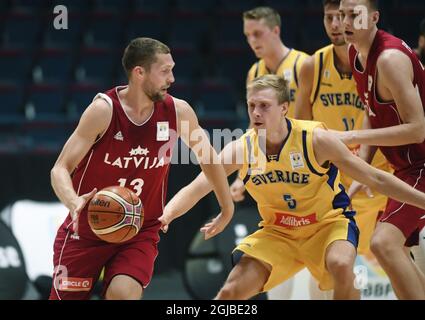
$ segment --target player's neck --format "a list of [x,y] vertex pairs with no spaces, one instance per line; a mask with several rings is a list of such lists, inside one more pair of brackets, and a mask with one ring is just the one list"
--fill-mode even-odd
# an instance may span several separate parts
[[286,138],[288,134],[288,130],[286,120],[284,120],[282,125],[280,126],[278,130],[267,130],[266,135],[266,154],[269,155],[273,155],[279,153],[282,147],[283,142]]
[[279,46],[268,56],[263,58],[265,62],[267,69],[271,72],[276,74],[277,70],[288,55],[290,51],[290,49],[288,48],[281,42]]
[[154,107],[154,103],[152,101],[143,91],[136,88],[131,84],[126,88],[120,92],[120,97],[122,102],[129,108],[133,111],[135,115],[139,115],[143,114],[147,111],[149,111]]
[[371,33],[369,35],[367,39],[365,39],[365,41],[355,46],[357,51],[360,53],[361,59],[362,64],[367,62],[367,60],[370,50],[375,39],[376,35],[378,31],[378,28],[375,26]]
[[351,67],[349,61],[348,48],[348,44],[341,46],[334,46],[334,54],[335,66],[339,72],[344,73],[351,73]]

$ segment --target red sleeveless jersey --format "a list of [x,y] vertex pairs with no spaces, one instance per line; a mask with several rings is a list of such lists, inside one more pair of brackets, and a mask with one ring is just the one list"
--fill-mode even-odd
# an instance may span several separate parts
[[[368,112],[369,118],[372,128],[383,128],[403,124],[395,102],[380,102],[376,94],[377,59],[384,50],[389,49],[398,49],[410,58],[413,67],[414,75],[413,84],[417,89],[420,95],[423,107],[425,107],[425,71],[423,66],[418,59],[416,55],[408,46],[405,42],[379,29],[376,35],[372,45],[367,59],[366,68],[362,67],[358,58],[358,53],[354,47],[350,45],[349,54],[350,62],[359,95],[363,101]],[[425,162],[425,141],[424,143],[399,146],[385,147],[380,147],[389,162],[398,170],[414,167],[423,166]]]
[[[166,199],[167,183],[172,151],[177,139],[177,130],[176,111],[173,99],[170,95],[166,95],[165,101],[155,103],[151,116],[142,124],[134,124],[125,112],[118,96],[118,91],[126,87],[117,87],[102,94],[98,94],[96,98],[104,98],[111,106],[113,110],[111,121],[106,131],[93,146],[72,174],[73,186],[78,195],[88,193],[95,187],[100,190],[108,186],[121,185],[133,190],[140,198],[143,204],[145,217],[142,229],[150,227],[160,227],[158,219],[162,214]],[[97,239],[90,229],[87,219],[87,207],[80,213],[78,234],[89,239]],[[71,221],[69,215],[64,224],[68,225]]]

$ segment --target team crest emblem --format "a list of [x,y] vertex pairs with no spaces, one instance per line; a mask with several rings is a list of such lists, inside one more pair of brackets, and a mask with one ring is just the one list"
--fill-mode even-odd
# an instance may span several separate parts
[[169,123],[168,121],[164,121],[162,122],[157,122],[157,141],[168,141],[169,139]]
[[290,157],[291,165],[293,170],[301,168],[304,168],[304,163],[303,158],[301,152],[290,152]]

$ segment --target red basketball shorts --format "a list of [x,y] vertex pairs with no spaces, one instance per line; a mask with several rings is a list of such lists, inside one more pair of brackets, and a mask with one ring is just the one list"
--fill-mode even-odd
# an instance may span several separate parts
[[50,299],[54,300],[71,299],[81,300],[90,298],[93,288],[97,281],[104,267],[103,288],[103,296],[113,277],[117,275],[127,275],[135,279],[145,288],[150,282],[153,272],[154,262],[158,253],[157,245],[159,241],[158,226],[146,229],[142,229],[134,238],[122,244],[112,244],[99,240],[88,240],[81,237],[81,235],[79,240],[72,236],[72,232],[62,226],[58,231],[54,245],[54,267],[53,283],[50,295]]

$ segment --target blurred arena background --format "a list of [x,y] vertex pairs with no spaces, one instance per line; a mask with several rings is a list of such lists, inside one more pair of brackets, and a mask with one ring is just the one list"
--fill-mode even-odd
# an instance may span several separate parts
[[[138,36],[153,37],[169,45],[176,63],[175,72],[176,82],[170,90],[172,94],[190,102],[198,114],[202,126],[208,130],[216,128],[245,128],[248,124],[244,101],[244,85],[248,68],[257,60],[245,40],[242,28],[242,11],[261,5],[268,5],[278,10],[282,18],[282,37],[285,44],[311,54],[328,43],[323,26],[321,0],[39,0],[0,0],[0,164],[3,180],[0,196],[1,221],[0,228],[0,299],[44,299],[49,288],[52,265],[52,245],[57,227],[67,213],[57,200],[50,186],[49,172],[63,144],[74,128],[81,114],[96,93],[127,82],[121,66],[121,55],[128,42]],[[258,223],[253,203],[249,199],[238,206],[233,222],[222,235],[207,242],[202,241],[197,230],[211,216],[217,213],[217,204],[208,196],[191,213],[172,223],[169,233],[161,238],[154,279],[145,294],[145,299],[208,299],[214,295],[230,270],[230,252],[236,241],[249,233]],[[425,4],[423,0],[385,0],[380,3],[381,18],[380,27],[403,39],[412,47],[417,47],[419,23],[425,16]],[[172,165],[169,188],[169,198],[194,178],[200,170],[196,165]],[[377,287],[373,284],[363,292],[363,298],[385,299],[394,297],[387,281],[379,282]],[[55,30],[53,8],[63,4],[68,10],[68,30]],[[298,278],[292,298],[308,299],[308,289],[303,278]]]

